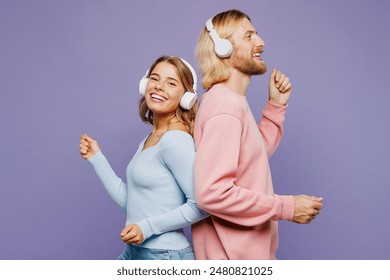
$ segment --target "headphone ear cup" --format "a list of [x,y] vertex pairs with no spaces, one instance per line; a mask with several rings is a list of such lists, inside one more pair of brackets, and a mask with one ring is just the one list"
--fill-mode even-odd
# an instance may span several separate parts
[[148,84],[148,78],[144,77],[140,80],[139,87],[139,91],[142,96],[144,96],[146,92],[147,82]]
[[232,53],[233,49],[233,45],[232,44],[229,40],[225,39],[219,39],[219,40],[215,42],[215,51],[217,55],[221,58],[225,58],[229,57]]
[[193,107],[196,102],[197,98],[197,94],[193,92],[187,92],[189,91],[185,92],[181,99],[180,103],[180,107],[181,107],[186,110],[190,110]]

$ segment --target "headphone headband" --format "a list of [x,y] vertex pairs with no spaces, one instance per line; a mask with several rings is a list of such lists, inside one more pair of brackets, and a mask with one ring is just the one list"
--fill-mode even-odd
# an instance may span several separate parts
[[206,24],[206,28],[209,32],[211,37],[212,37],[213,41],[218,40],[220,38],[218,34],[214,28],[212,21],[212,18],[211,18],[207,20]]
[[196,73],[194,69],[187,61],[182,58],[178,57],[183,63],[187,66],[191,73],[193,78],[193,89],[196,93],[197,89],[197,77]]

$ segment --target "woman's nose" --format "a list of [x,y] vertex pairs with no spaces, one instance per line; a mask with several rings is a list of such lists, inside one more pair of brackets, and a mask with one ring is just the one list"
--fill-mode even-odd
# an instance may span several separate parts
[[164,88],[162,82],[159,81],[155,83],[155,89],[159,90],[163,90]]

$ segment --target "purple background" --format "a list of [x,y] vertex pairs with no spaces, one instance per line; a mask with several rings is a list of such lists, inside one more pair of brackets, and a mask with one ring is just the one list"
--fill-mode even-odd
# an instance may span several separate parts
[[[280,222],[279,259],[390,259],[389,184],[390,179],[389,86],[389,1],[292,1],[288,0],[272,1],[143,0],[137,1],[41,1],[0,0],[0,131],[1,135],[0,202],[0,259],[113,259],[122,252],[123,245],[118,236],[126,217],[107,195],[91,166],[80,157],[78,151],[79,136],[84,132],[95,138],[119,175],[124,178],[125,168],[139,142],[152,128],[139,120],[137,108],[139,80],[154,59],[163,54],[177,54],[194,64],[194,48],[200,31],[205,21],[216,13],[233,8],[241,9],[249,14],[260,35],[266,42],[264,58],[270,69],[277,67],[291,78],[293,90],[285,124],[285,136],[271,163],[276,194],[312,194],[324,197],[324,208],[319,217],[310,225],[299,225],[284,221]],[[263,76],[253,78],[247,96],[254,114],[259,116],[267,97],[268,72]]]

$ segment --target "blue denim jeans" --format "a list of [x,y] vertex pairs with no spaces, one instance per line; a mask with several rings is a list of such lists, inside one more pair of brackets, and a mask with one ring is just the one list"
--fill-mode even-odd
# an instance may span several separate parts
[[116,259],[121,260],[195,260],[194,253],[192,247],[188,247],[184,249],[179,250],[157,249],[146,248],[129,244],[127,244],[125,249],[123,253]]

